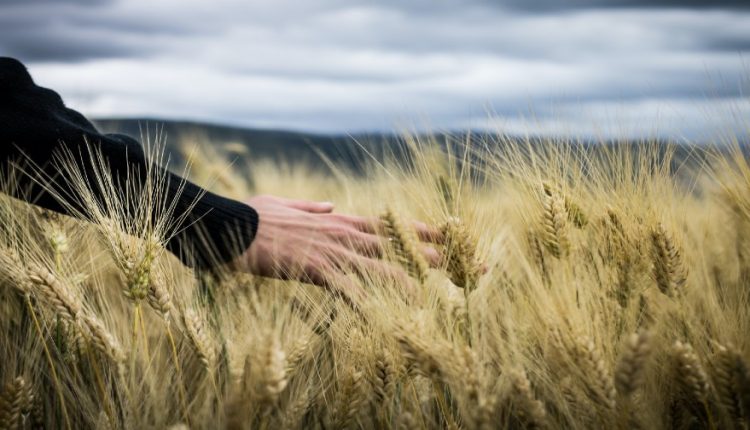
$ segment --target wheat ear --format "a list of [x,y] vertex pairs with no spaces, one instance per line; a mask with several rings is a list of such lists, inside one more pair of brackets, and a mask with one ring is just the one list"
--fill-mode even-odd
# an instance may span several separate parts
[[87,315],[82,318],[83,325],[86,329],[84,336],[89,343],[93,345],[95,349],[120,366],[124,365],[125,358],[125,354],[121,346],[115,337],[111,333],[107,331],[102,322],[96,316]]
[[556,258],[562,258],[568,254],[570,246],[568,236],[568,227],[567,223],[568,215],[563,198],[549,187],[545,187],[543,199],[544,209],[543,225],[544,243],[548,251]]
[[381,215],[381,219],[390,242],[398,260],[411,276],[423,282],[427,277],[428,264],[418,248],[418,241],[414,232],[406,227],[398,215],[389,208]]
[[742,389],[747,390],[749,387],[742,387],[743,377],[745,377],[747,368],[742,357],[732,345],[720,346],[715,356],[713,365],[715,386],[719,401],[730,420],[735,423],[739,428],[743,428],[743,420],[749,417],[750,411],[743,410]]
[[653,275],[659,290],[670,297],[674,297],[683,293],[684,286],[686,282],[687,270],[684,264],[680,250],[672,238],[660,223],[651,232],[653,267]]
[[0,397],[0,428],[5,429],[17,428],[21,423],[22,416],[30,411],[33,399],[29,397],[30,391],[24,378],[19,376],[12,381],[6,384]]
[[631,397],[636,390],[641,387],[645,364],[651,351],[650,334],[646,330],[641,332],[632,334],[628,339],[625,349],[618,362],[615,373],[615,385],[618,395],[626,397]]
[[672,353],[679,374],[682,378],[677,382],[695,399],[702,403],[706,402],[709,394],[710,386],[707,374],[697,355],[694,351],[691,345],[677,341],[672,348]]
[[301,427],[303,419],[310,409],[312,405],[310,391],[310,387],[306,386],[296,398],[294,401],[289,404],[283,409],[282,426],[285,429],[296,429]]
[[450,219],[442,226],[441,230],[445,238],[445,245],[447,265],[447,270],[453,283],[457,286],[465,289],[466,296],[476,288],[478,279],[481,272],[481,266],[477,260],[476,251],[476,245],[464,225],[457,219]]
[[287,385],[288,381],[286,371],[286,356],[277,339],[274,335],[266,345],[259,361],[259,369],[261,373],[259,376],[259,396],[262,402],[266,404],[274,404],[283,390]]
[[173,304],[170,294],[165,284],[153,273],[148,288],[147,300],[151,308],[155,310],[167,323],[170,322],[170,316]]
[[54,308],[57,315],[65,322],[75,326],[82,311],[79,301],[75,299],[68,289],[58,278],[53,272],[40,266],[30,266],[27,273],[29,281],[34,285],[40,287],[36,289],[45,300]]
[[616,392],[611,374],[605,362],[592,339],[584,337],[578,340],[576,350],[576,354],[580,365],[584,367],[585,371],[591,372],[591,377],[585,379],[589,393],[593,400],[604,406],[606,410],[614,410],[616,405]]
[[515,369],[510,372],[512,391],[512,401],[519,418],[525,423],[528,428],[535,429],[547,428],[547,415],[543,403],[536,398],[532,390],[531,385],[526,373],[523,369]]
[[366,399],[364,392],[364,376],[362,372],[350,367],[344,373],[343,387],[339,389],[340,394],[335,411],[335,416],[333,428],[351,428],[354,424],[358,413],[365,403]]
[[125,296],[136,302],[146,299],[150,292],[152,284],[152,276],[153,264],[156,257],[157,251],[160,247],[159,242],[154,238],[148,237],[145,241],[144,248],[140,256],[134,255],[136,251],[127,249],[121,250],[124,260],[121,264],[126,278],[126,289],[124,292]]
[[210,336],[202,320],[195,311],[188,309],[183,312],[183,321],[187,336],[191,343],[196,354],[206,370],[210,372],[214,367],[216,359],[216,351],[211,341]]
[[375,353],[374,374],[371,383],[375,396],[375,398],[378,404],[383,404],[389,399],[393,391],[395,384],[394,366],[386,353],[382,350]]
[[623,352],[617,364],[615,372],[615,386],[617,393],[617,411],[621,422],[626,423],[629,428],[637,429],[642,427],[640,414],[636,414],[636,391],[642,388],[644,368],[651,351],[650,333],[646,331],[640,331],[629,336]]

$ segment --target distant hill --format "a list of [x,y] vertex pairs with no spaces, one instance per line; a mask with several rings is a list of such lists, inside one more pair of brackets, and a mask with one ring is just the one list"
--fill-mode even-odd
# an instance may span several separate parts
[[[150,118],[141,119],[99,119],[94,121],[98,128],[104,132],[121,133],[140,139],[146,133],[153,138],[158,132],[166,136],[166,144],[172,160],[179,163],[181,159],[180,153],[176,145],[187,140],[221,145],[226,144],[240,145],[246,148],[251,157],[307,163],[311,166],[324,168],[325,164],[321,162],[321,155],[339,164],[346,165],[357,171],[374,156],[380,159],[384,153],[394,154],[398,159],[405,159],[406,150],[397,135],[391,134],[347,135],[328,135],[276,130],[243,128],[196,122],[163,120]],[[705,161],[705,153],[697,146],[684,144],[677,147],[672,163],[675,171],[691,166],[695,167]],[[485,133],[472,133],[474,142],[494,142],[492,135]],[[597,153],[599,148],[605,148],[614,142],[583,142],[595,149],[593,153]],[[444,145],[448,138],[444,133],[431,136],[439,144]],[[492,143],[493,151],[503,151],[503,143]],[[531,140],[532,145],[547,140],[540,138],[523,138]],[[519,141],[521,138],[504,137],[505,141]],[[462,133],[457,133],[458,138],[463,141]],[[636,142],[624,142],[628,145],[636,145]]]
[[340,135],[327,135],[277,130],[253,129],[184,121],[169,121],[145,118],[143,119],[98,119],[93,121],[99,129],[108,133],[122,133],[141,140],[146,133],[152,138],[160,133],[166,137],[167,147],[174,159],[179,159],[179,152],[176,147],[178,143],[188,140],[218,144],[239,144],[244,146],[253,157],[271,158],[278,160],[302,161],[319,166],[321,159],[320,154],[337,162],[356,166],[368,157],[362,149],[364,147],[379,154],[387,147],[392,147],[391,143],[396,142],[396,136],[387,134],[358,135],[354,136]]

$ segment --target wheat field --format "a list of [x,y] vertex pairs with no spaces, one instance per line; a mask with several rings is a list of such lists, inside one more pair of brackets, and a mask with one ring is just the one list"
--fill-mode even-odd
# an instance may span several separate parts
[[[105,208],[89,207],[89,223],[39,210],[3,195],[0,206],[0,343],[0,428],[192,429],[363,428],[434,429],[549,428],[748,429],[750,421],[750,167],[737,142],[723,142],[723,150],[692,146],[687,157],[674,157],[676,148],[662,143],[588,145],[564,141],[513,141],[502,138],[452,139],[447,146],[405,136],[408,160],[383,159],[356,173],[331,163],[327,173],[301,165],[258,160],[237,151],[237,145],[210,145],[188,151],[191,179],[219,193],[239,199],[260,193],[336,202],[337,211],[380,217],[390,239],[387,259],[411,275],[408,287],[365,273],[349,277],[364,293],[350,299],[345,292],[220,270],[196,274],[162,248],[170,228],[148,216],[157,195],[108,196]],[[440,227],[446,236],[442,268],[430,269],[419,252],[409,220],[421,220]],[[135,198],[143,210],[126,219],[120,208]],[[87,183],[80,177],[80,192],[85,196]]]

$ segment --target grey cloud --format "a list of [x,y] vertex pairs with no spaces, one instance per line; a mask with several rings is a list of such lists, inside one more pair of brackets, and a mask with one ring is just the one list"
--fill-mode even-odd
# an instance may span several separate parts
[[750,8],[750,4],[745,0],[622,0],[569,0],[565,1],[547,0],[504,0],[499,2],[488,0],[488,3],[503,7],[532,11],[557,11],[586,8],[591,9],[632,8],[668,8],[691,9],[719,9],[723,8],[744,9]]
[[715,50],[735,52],[746,52],[750,51],[750,38],[746,37],[716,37],[705,41],[704,46],[710,50]]
[[19,23],[12,25],[6,25],[0,18],[0,24],[3,28],[0,32],[0,52],[17,57],[24,61],[52,61],[75,62],[97,58],[147,57],[156,48],[148,45],[125,40],[110,32],[93,29],[84,29],[72,27],[54,28],[39,26],[30,26]]
[[87,6],[93,6],[109,4],[116,0],[3,0],[3,6],[22,5],[26,7],[33,7],[54,5],[67,4]]
[[73,62],[89,60],[93,58],[116,58],[141,56],[143,52],[139,50],[110,43],[105,46],[95,42],[78,40],[73,43],[56,37],[46,39],[42,37],[34,39],[11,40],[7,39],[2,42],[2,52],[6,55],[16,57],[25,62],[46,61]]
[[160,36],[177,37],[196,33],[190,28],[178,25],[162,17],[139,13],[124,14],[114,8],[114,0],[99,1],[93,0],[66,0],[59,2],[48,0],[2,3],[0,7],[0,53],[17,57],[25,61],[61,61],[76,62],[94,59],[148,57],[162,49]]

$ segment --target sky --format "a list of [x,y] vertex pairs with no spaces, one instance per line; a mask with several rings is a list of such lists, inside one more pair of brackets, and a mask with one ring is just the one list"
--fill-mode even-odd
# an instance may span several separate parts
[[0,0],[0,55],[16,57],[26,64],[37,84],[57,90],[69,106],[91,117],[151,117],[203,121],[250,127],[299,130],[326,133],[349,133],[422,129],[437,130],[487,129],[514,134],[564,134],[577,136],[702,138],[718,133],[747,133],[750,127],[750,1],[594,0],[268,0]]

